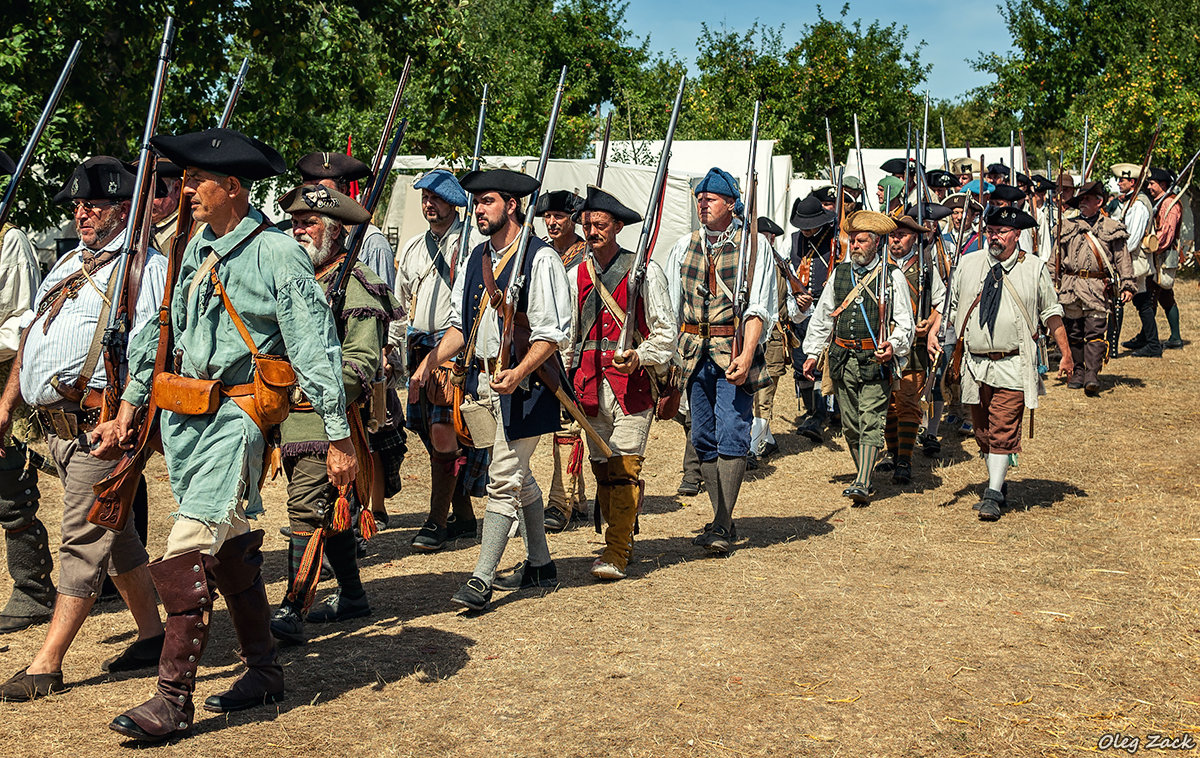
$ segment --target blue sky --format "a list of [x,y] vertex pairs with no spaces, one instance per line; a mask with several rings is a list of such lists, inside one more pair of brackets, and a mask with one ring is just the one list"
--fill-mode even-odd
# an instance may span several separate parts
[[[967,2],[944,0],[905,3],[894,0],[856,0],[849,3],[848,19],[862,19],[865,25],[877,19],[885,24],[894,22],[908,27],[910,49],[923,40],[926,44],[921,54],[923,62],[933,65],[928,77],[928,88],[935,99],[955,98],[971,88],[986,83],[986,77],[972,69],[966,60],[975,58],[981,50],[1005,52],[1011,49],[1009,36],[995,0]],[[675,50],[680,58],[694,67],[696,55],[695,45],[703,22],[714,28],[746,29],[757,20],[764,26],[782,27],[785,45],[796,42],[803,26],[817,19],[816,4],[775,0],[761,0],[743,5],[737,2],[710,0],[630,0],[626,15],[628,26],[639,36],[650,35],[650,48],[661,51]],[[842,0],[821,3],[826,18],[839,18]]]

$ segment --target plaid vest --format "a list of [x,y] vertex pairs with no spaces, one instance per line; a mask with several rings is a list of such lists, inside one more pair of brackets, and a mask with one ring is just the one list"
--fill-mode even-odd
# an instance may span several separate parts
[[[732,300],[725,290],[732,293],[736,284],[738,256],[742,233],[739,228],[731,241],[713,249],[712,260],[705,249],[702,230],[693,233],[681,265],[681,278],[683,293],[683,307],[682,324],[718,326],[736,326]],[[733,336],[704,336],[680,332],[680,353],[683,363],[685,385],[704,358],[711,358],[722,371],[728,368],[732,357]],[[772,382],[766,372],[762,345],[757,345],[748,376],[742,388],[752,394]]]

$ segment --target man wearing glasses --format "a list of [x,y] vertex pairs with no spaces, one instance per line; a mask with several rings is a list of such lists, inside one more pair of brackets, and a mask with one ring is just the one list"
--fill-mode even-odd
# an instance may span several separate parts
[[[1062,353],[1059,376],[1070,375],[1074,368],[1060,306],[1047,265],[1037,256],[1018,249],[1021,232],[1037,225],[1033,217],[1018,208],[992,208],[986,215],[987,252],[963,256],[951,282],[949,316],[958,339],[963,341],[961,357],[956,352],[954,361],[961,361],[961,402],[971,407],[975,437],[988,467],[988,485],[976,508],[982,521],[997,521],[1006,502],[1005,480],[1010,461],[1020,450],[1021,423],[1025,407],[1036,409],[1039,395],[1044,394],[1036,338],[1040,325],[1045,325]],[[928,349],[936,348],[937,334],[932,332],[928,335]]]
[[[28,326],[0,404],[0,432],[6,433],[19,396],[35,408],[64,489],[58,594],[46,639],[29,666],[0,687],[0,700],[31,700],[63,689],[62,660],[94,603],[105,574],[110,572],[138,627],[138,638],[121,654],[103,664],[107,672],[151,667],[156,663],[164,638],[146,553],[131,518],[119,534],[89,523],[85,518],[94,501],[93,486],[114,470],[119,455],[106,455],[101,433],[95,430],[100,414],[100,399],[107,379],[99,348],[108,321],[109,305],[118,299],[115,263],[126,246],[126,228],[135,178],[125,165],[113,157],[97,156],[78,166],[55,201],[72,203],[80,246],[57,262],[38,290],[32,324]],[[166,259],[151,248],[147,254],[132,317],[131,334],[137,334],[152,321],[162,297],[166,275]]]

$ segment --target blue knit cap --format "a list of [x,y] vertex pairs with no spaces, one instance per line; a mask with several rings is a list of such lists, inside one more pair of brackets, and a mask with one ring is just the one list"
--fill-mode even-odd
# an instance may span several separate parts
[[727,172],[717,167],[712,167],[695,188],[694,192],[695,196],[707,192],[734,198],[734,213],[739,216],[743,215],[744,209],[737,181],[734,177]]
[[465,206],[467,202],[466,194],[459,182],[452,173],[445,169],[438,168],[425,174],[416,181],[413,185],[415,189],[428,189],[451,205],[458,206]]

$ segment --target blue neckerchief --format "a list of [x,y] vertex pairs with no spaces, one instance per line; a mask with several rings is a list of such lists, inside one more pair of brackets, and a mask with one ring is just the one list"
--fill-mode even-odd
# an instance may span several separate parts
[[[871,326],[871,322],[866,313],[862,295],[858,295],[858,306],[872,340],[878,348],[879,343]],[[852,287],[857,286],[857,279],[855,273],[855,267],[852,263],[851,273]],[[867,273],[871,270],[867,268]]]

